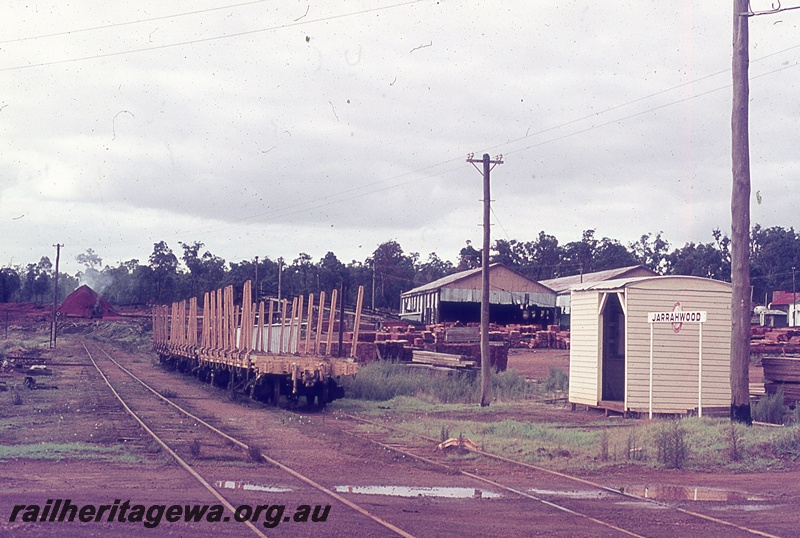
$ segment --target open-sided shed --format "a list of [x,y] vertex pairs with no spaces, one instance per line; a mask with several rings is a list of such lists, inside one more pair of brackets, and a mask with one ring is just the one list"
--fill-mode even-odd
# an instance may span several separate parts
[[[428,324],[456,321],[467,323],[480,321],[480,307],[482,288],[481,267],[453,274],[405,292],[401,296],[401,318],[410,321]],[[489,314],[491,323],[507,324],[512,323],[549,325],[555,318],[555,304],[556,294],[549,288],[499,263],[490,264],[489,273],[490,285]]]
[[730,405],[730,313],[731,287],[729,283],[690,276],[653,276],[603,281],[573,288],[571,302],[572,311],[569,401],[574,404],[583,404],[622,412],[653,413],[691,413],[723,409],[728,410]]

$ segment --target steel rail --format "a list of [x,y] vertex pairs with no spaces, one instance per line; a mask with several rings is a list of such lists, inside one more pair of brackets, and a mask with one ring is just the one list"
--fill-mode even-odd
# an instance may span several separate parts
[[[487,452],[472,450],[468,447],[463,447],[467,450],[485,457],[512,464],[579,483],[617,495],[639,501],[645,501],[655,505],[671,509],[687,515],[740,530],[751,534],[768,538],[780,538],[779,536],[747,527],[711,516],[679,507],[652,499],[638,496],[585,479],[557,471]],[[355,421],[384,428],[395,431],[414,435],[422,439],[438,443],[438,440],[393,426],[373,421],[341,412],[340,415]],[[381,445],[388,449],[404,453],[390,445]],[[380,445],[382,444],[369,438],[361,437],[365,439]],[[471,473],[459,470],[460,473],[472,476]],[[437,465],[447,467],[446,465],[433,461]],[[491,481],[475,476],[479,479],[491,483]],[[498,487],[505,487],[497,483]],[[420,459],[423,457],[411,456]],[[541,501],[547,503],[550,501]]]
[[[173,450],[152,430],[142,420],[128,405],[99,366],[85,344],[81,342],[90,360],[106,384],[123,407],[148,434],[167,452],[176,460],[178,464],[182,467],[228,509],[234,514],[236,512],[236,508],[220,494],[199,474],[183,459]],[[264,538],[268,537],[248,520],[244,522],[256,535]]]
[[[264,460],[286,472],[301,481],[345,505],[389,530],[405,538],[416,538],[411,534],[373,514],[364,508],[265,454],[259,450],[259,454]],[[188,417],[234,444],[248,451],[250,450],[250,446],[229,435],[181,407],[155,390],[144,381],[114,359],[101,347],[96,342],[94,345],[114,364],[121,370],[157,397]],[[123,405],[146,430],[150,431],[127,406],[111,386],[106,377],[97,365],[83,342],[81,343],[98,371]],[[162,442],[158,441],[180,462],[180,458]],[[216,492],[209,483],[207,487],[217,496]],[[185,468],[189,471],[188,463]],[[189,470],[195,475],[194,470]],[[235,512],[235,507],[230,509]]]
[[377,445],[385,449],[396,452],[403,455],[430,465],[440,467],[450,472],[454,471],[462,475],[473,479],[496,487],[515,494],[519,496],[533,500],[571,515],[576,516],[629,536],[640,538],[645,538],[645,536],[593,517],[539,497],[529,493],[473,473],[468,472],[405,450],[393,445],[386,444],[364,436],[354,432],[347,432],[353,435]]

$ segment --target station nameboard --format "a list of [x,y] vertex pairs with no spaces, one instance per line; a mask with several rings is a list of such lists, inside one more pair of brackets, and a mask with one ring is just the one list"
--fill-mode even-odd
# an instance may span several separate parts
[[681,311],[656,312],[652,312],[648,313],[648,319],[649,323],[670,323],[674,324],[685,323],[705,323],[707,319],[707,311]]

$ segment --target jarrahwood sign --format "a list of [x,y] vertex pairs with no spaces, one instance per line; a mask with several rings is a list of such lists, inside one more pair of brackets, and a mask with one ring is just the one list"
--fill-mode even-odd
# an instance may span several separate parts
[[685,323],[690,322],[702,323],[706,322],[707,315],[706,311],[684,311],[679,312],[653,312],[648,314],[650,323]]
[[705,323],[707,319],[707,315],[706,311],[682,311],[681,302],[676,302],[672,311],[658,312],[652,312],[648,313],[648,319],[649,323],[671,323],[675,332],[680,332],[683,323]]

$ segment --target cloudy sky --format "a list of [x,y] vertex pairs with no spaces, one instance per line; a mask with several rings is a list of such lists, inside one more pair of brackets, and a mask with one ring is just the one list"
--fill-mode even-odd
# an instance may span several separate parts
[[[673,247],[710,240],[713,228],[730,229],[730,145],[732,1],[401,1],[218,0],[45,2],[8,0],[0,11],[0,266],[34,263],[45,254],[54,260],[56,243],[64,244],[61,267],[70,274],[82,268],[73,258],[90,247],[110,265],[134,258],[146,263],[155,242],[164,240],[179,254],[181,242],[203,241],[212,253],[231,261],[267,256],[292,260],[302,251],[318,259],[331,249],[342,261],[363,260],[383,241],[394,239],[407,251],[454,260],[467,239],[481,244],[481,174],[465,161],[467,153],[503,155],[505,163],[492,170],[493,238],[531,240],[543,229],[565,243],[579,239],[584,228],[627,243],[646,233],[662,231]],[[798,228],[797,183],[800,176],[800,67],[800,10],[750,18],[752,223]],[[769,9],[769,2],[753,0],[752,9]]]

